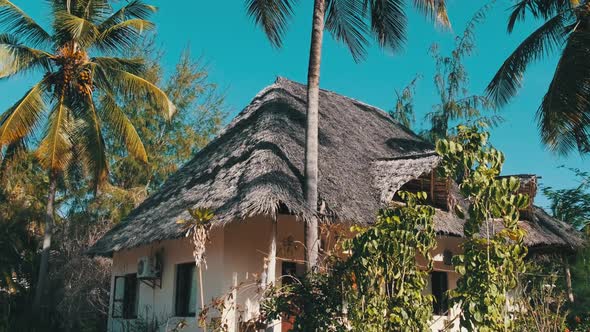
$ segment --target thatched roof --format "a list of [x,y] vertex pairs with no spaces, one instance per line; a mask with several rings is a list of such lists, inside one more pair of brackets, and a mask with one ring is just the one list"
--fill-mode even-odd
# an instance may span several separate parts
[[[169,178],[159,191],[148,198],[123,221],[112,229],[89,250],[88,254],[109,256],[115,251],[136,247],[156,241],[182,237],[184,233],[176,220],[188,218],[187,208],[208,207],[215,211],[215,226],[232,221],[238,222],[250,216],[288,212],[307,220],[314,213],[306,207],[303,194],[303,162],[304,158],[306,86],[279,77],[274,84],[262,90],[222,133],[176,173]],[[402,185],[435,168],[439,161],[432,146],[393,120],[382,110],[329,91],[320,90],[320,131],[319,188],[320,208],[324,218],[332,221],[367,224],[372,222],[378,209],[391,200]],[[580,247],[583,242],[575,230],[550,217],[539,208],[534,208],[534,220],[522,222],[528,233],[526,241],[529,246],[554,246],[568,249]],[[438,209],[435,218],[435,228],[440,235],[463,236],[463,222],[452,213]]]
[[[543,209],[537,206],[533,206],[532,211],[532,217],[527,216],[527,219],[520,220],[520,224],[526,233],[524,240],[525,245],[532,250],[544,250],[548,249],[552,251],[561,250],[568,252],[572,252],[577,250],[585,245],[585,241],[581,233],[569,225],[548,215]],[[437,209],[435,215],[434,220],[435,228],[438,234],[451,236],[464,237],[463,227],[464,221],[456,216],[454,212]],[[498,232],[503,228],[501,220],[495,220],[492,223],[493,231]],[[482,229],[482,236],[485,236],[486,232]]]
[[[279,77],[274,84],[262,90],[222,133],[175,174],[170,177],[160,190],[148,198],[122,222],[111,230],[89,250],[89,254],[109,255],[118,250],[140,246],[155,241],[180,237],[185,234],[175,221],[187,217],[186,208],[207,207],[214,209],[216,225],[241,220],[249,216],[275,213],[281,208],[305,219],[312,215],[305,203],[303,193],[303,174],[306,90],[305,86]],[[432,146],[393,120],[382,110],[332,92],[320,90],[320,123],[319,198],[326,218],[338,221],[370,223],[381,205],[381,199],[391,196],[402,184],[434,167],[438,160]],[[388,176],[374,178],[375,173]]]

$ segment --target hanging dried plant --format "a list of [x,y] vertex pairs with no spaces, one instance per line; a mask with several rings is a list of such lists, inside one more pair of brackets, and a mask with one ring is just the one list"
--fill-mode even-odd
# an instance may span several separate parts
[[[206,245],[209,240],[209,231],[211,226],[210,222],[214,216],[213,212],[207,208],[197,208],[193,209],[187,209],[192,219],[190,220],[178,220],[177,223],[185,225],[186,229],[186,236],[192,238],[193,246],[193,255],[199,275],[199,291],[201,303],[201,308],[205,308],[203,280],[202,275],[202,267],[207,268],[205,255]],[[204,331],[207,331],[206,326],[206,321],[199,322],[203,327]]]

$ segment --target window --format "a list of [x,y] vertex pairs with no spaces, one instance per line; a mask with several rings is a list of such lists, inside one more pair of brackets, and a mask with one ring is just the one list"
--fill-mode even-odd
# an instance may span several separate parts
[[447,272],[435,272],[437,271],[431,273],[431,284],[432,294],[434,298],[433,307],[434,315],[447,315],[448,309],[448,300],[447,295],[448,287]]
[[112,317],[115,318],[132,319],[137,318],[138,298],[138,293],[139,284],[135,273],[133,274],[129,274],[122,276],[116,276],[115,279],[113,303],[112,313]]
[[305,273],[305,265],[295,262],[283,261],[281,266],[282,284],[290,284],[295,282],[295,278],[301,278]]
[[176,316],[182,317],[195,316],[197,301],[197,293],[196,270],[196,266],[194,262],[183,264],[177,265],[176,291],[175,300],[176,298],[175,308]]

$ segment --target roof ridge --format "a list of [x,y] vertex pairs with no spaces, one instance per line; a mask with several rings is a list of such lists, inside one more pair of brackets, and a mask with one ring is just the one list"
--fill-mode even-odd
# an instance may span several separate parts
[[[340,93],[333,90],[322,88],[320,86],[320,92],[328,93],[331,94],[336,95],[345,99],[349,100],[355,104],[365,106],[373,109],[383,113],[387,115],[388,113],[384,110],[379,107],[366,103],[358,99],[350,97]],[[296,84],[306,88],[307,85],[285,77],[281,76],[277,76],[275,82],[271,85],[266,87],[269,88],[275,85],[279,85],[287,83]],[[399,124],[398,120],[392,119],[394,121]]]

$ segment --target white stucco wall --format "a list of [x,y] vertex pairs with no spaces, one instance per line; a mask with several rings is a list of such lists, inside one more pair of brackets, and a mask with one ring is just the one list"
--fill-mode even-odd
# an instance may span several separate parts
[[[270,218],[256,217],[230,224],[226,226],[212,229],[210,236],[211,240],[206,249],[207,269],[203,274],[205,303],[209,303],[213,298],[232,293],[234,283],[240,286],[233,292],[235,300],[227,304],[227,310],[221,315],[229,326],[237,326],[239,319],[247,320],[255,316],[258,311],[259,288],[266,256],[269,250],[271,229]],[[171,328],[182,318],[174,317],[176,265],[193,261],[191,241],[184,239],[169,240],[133,249],[116,252],[113,256],[113,273],[111,281],[111,295],[113,291],[115,277],[137,272],[137,260],[143,256],[151,256],[159,250],[163,250],[162,288],[153,288],[143,283],[139,287],[139,298],[138,317],[150,320],[157,319],[161,331],[165,331],[166,321]],[[280,216],[277,225],[277,243],[278,257],[303,261],[304,253],[301,242],[292,243],[303,239],[303,224],[295,220],[294,216]],[[135,324],[137,320],[114,319],[110,311],[108,325],[109,331],[114,332],[126,331]],[[190,324],[183,331],[200,331],[194,317],[184,319]],[[281,270],[281,260],[277,259],[277,277]],[[275,330],[280,332],[280,325],[276,325]],[[112,312],[112,295],[109,308]]]
[[[163,331],[166,323],[174,313],[174,302],[176,271],[176,265],[189,262],[194,262],[191,244],[186,238],[177,240],[169,240],[133,249],[116,252],[113,256],[113,274],[111,282],[111,295],[113,291],[115,277],[136,272],[138,259],[143,256],[151,256],[159,250],[163,250],[162,287],[152,288],[144,283],[140,283],[138,297],[138,317],[148,321],[157,320]],[[211,241],[207,253],[207,261],[208,269],[206,273],[213,277],[204,279],[205,289],[205,298],[209,298],[221,293],[222,286],[221,282],[223,270],[223,240],[224,235],[222,229],[216,229],[211,232]],[[112,319],[112,295],[110,301],[110,309],[108,329],[114,332],[129,330],[135,324],[135,320]],[[194,318],[189,323],[194,323]]]
[[[213,228],[210,235],[211,241],[207,247],[206,255],[208,268],[203,275],[205,301],[209,303],[213,298],[229,294],[233,294],[233,299],[226,302],[226,311],[220,315],[230,327],[230,331],[237,331],[238,321],[251,319],[257,314],[260,289],[260,281],[264,276],[264,265],[269,249],[272,228],[270,218],[258,217],[235,222],[220,228]],[[162,288],[157,287],[153,289],[142,282],[139,287],[139,299],[138,316],[151,321],[157,319],[161,331],[170,330],[180,319],[185,319],[189,326],[182,330],[189,332],[200,331],[194,317],[184,318],[174,317],[176,265],[193,261],[191,244],[188,238],[164,241],[147,246],[116,252],[113,256],[113,274],[111,282],[111,295],[114,285],[114,277],[136,272],[138,259],[143,256],[149,256],[163,249],[163,263]],[[277,226],[277,251],[276,276],[268,276],[272,279],[280,277],[282,260],[302,262],[304,258],[304,235],[303,224],[295,220],[294,216],[279,216]],[[455,254],[459,252],[460,238],[440,237],[432,255],[436,256],[446,250],[450,250]],[[108,326],[110,332],[125,332],[138,321],[134,320],[112,319],[110,312]],[[441,262],[435,262],[435,270],[448,272],[449,290],[456,286],[457,276],[450,266],[446,266]],[[433,331],[441,331],[446,320],[453,317],[436,317],[432,327]],[[282,331],[279,322],[271,329],[276,332]],[[456,310],[451,310],[452,314],[456,314]],[[235,289],[231,289],[235,285],[239,286]],[[112,311],[112,296],[110,308]]]

